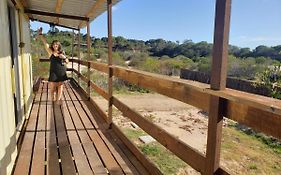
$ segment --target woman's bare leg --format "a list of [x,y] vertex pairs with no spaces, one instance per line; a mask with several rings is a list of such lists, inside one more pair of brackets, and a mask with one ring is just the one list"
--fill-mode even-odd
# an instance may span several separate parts
[[55,95],[55,87],[56,89],[55,84],[57,83],[51,82],[50,83],[50,87],[51,97],[52,101],[55,101],[56,100]]
[[57,92],[58,90],[57,95],[57,101],[60,101],[62,96],[63,88],[63,82],[59,82],[57,86],[58,87]]

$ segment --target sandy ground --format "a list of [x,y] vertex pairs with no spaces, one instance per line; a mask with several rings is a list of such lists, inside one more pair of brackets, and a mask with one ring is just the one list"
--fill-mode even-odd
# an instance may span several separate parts
[[[189,145],[199,151],[205,154],[206,149],[207,137],[207,117],[204,112],[194,107],[173,99],[157,94],[139,94],[137,95],[115,95],[118,99],[127,105],[131,108],[137,111],[147,118],[151,120],[162,128]],[[132,127],[130,120],[122,116],[122,115],[117,109],[113,111],[113,121],[118,125],[122,127]],[[99,97],[95,97],[94,99],[103,110],[107,112],[107,101],[106,101]],[[184,169],[186,170],[181,170],[181,174],[199,174],[189,169]]]

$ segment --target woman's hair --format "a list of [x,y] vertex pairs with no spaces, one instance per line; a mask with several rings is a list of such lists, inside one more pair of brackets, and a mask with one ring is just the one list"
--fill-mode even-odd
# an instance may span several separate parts
[[52,45],[51,43],[50,48],[53,52],[54,50],[53,46],[55,43],[58,44],[58,52],[62,52],[61,48],[62,50],[61,43],[57,40],[53,40]]

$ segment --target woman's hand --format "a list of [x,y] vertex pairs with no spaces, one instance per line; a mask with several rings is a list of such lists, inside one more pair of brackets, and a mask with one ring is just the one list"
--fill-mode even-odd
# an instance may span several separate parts
[[66,59],[66,56],[62,53],[60,53],[59,56],[59,58],[64,59]]
[[42,30],[43,30],[41,26],[37,31],[37,38],[39,38],[39,36],[42,36]]

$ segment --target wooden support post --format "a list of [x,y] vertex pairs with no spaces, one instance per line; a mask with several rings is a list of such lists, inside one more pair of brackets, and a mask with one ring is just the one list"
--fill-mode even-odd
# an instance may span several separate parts
[[72,34],[72,50],[71,54],[72,62],[72,69],[71,74],[73,79],[73,77],[74,71],[73,73],[74,65],[73,61],[74,53],[74,42],[75,38],[74,40],[75,36],[75,33],[73,29]]
[[[80,28],[78,31],[78,60],[80,61],[81,60],[80,51]],[[80,83],[80,72],[81,74],[80,69],[80,62],[78,62],[78,74],[79,72],[78,77],[78,85],[81,86]]]
[[112,97],[112,92],[113,94],[112,87],[113,83],[112,80],[113,76],[112,63],[112,0],[107,0],[107,8],[108,14],[107,12],[108,22],[108,64],[109,68],[108,81],[108,93],[109,97],[108,104],[108,123],[111,128],[112,120],[112,106],[113,102]]
[[[214,39],[212,59],[211,82],[211,89],[218,90],[224,90],[226,85],[227,68],[228,46],[229,34],[230,20],[231,0],[217,0],[216,3],[215,24],[214,35]],[[221,138],[223,119],[223,110],[225,110],[225,103],[220,97],[211,96],[210,101],[209,113],[208,128],[207,148],[206,155],[205,173],[203,174],[209,175],[214,174],[218,171],[219,167],[220,154],[221,144]]]
[[91,96],[90,92],[91,94],[90,88],[91,90],[90,83],[90,61],[89,63],[90,59],[90,51],[91,45],[90,30],[90,22],[87,22],[87,53],[88,63],[87,76],[88,80],[87,87],[87,91],[88,99],[89,101]]

